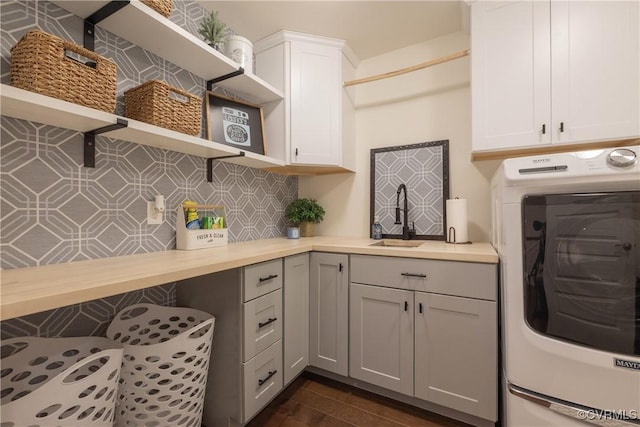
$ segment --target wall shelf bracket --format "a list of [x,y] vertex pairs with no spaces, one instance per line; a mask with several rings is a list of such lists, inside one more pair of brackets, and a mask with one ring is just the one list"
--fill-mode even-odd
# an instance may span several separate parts
[[95,25],[113,14],[130,3],[130,0],[123,0],[121,1],[111,1],[88,17],[84,21],[83,45],[87,50],[95,51]]
[[239,67],[239,69],[230,73],[207,81],[207,90],[211,91],[212,89],[213,91],[213,85],[216,83],[235,77],[244,74],[245,70],[241,67]]
[[108,132],[119,129],[128,127],[128,121],[117,117],[117,121],[115,124],[109,125],[90,131],[84,133],[84,167],[88,167],[95,168],[95,137],[96,135]]
[[243,157],[245,156],[245,152],[241,150],[239,154],[223,156],[211,158],[207,158],[207,182],[213,182],[213,161],[216,160],[231,158]]

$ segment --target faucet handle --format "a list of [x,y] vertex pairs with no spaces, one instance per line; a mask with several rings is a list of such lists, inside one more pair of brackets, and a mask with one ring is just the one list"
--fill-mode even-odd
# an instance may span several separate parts
[[415,222],[416,221],[412,221],[412,228],[408,229],[409,239],[411,239],[416,235]]

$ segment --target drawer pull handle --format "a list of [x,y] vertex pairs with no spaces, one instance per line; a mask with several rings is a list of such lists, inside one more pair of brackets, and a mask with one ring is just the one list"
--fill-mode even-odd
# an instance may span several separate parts
[[419,303],[419,313],[422,314],[423,312],[423,304],[421,303]]
[[343,272],[343,264],[341,263],[339,263],[339,272]]
[[408,311],[408,303],[409,302],[405,301],[404,306],[404,310],[405,312]]
[[258,323],[258,327],[261,328],[266,326],[278,320],[276,319],[278,318],[270,318],[265,322]]
[[269,371],[269,372],[266,378],[258,380],[258,385],[261,386],[264,384],[277,373],[277,370],[272,370],[274,371]]
[[405,272],[401,273],[402,276],[411,277],[427,278],[426,274],[420,273],[412,273]]
[[273,274],[266,277],[260,277],[259,279],[259,283],[261,283],[278,277],[278,275],[277,274],[273,275]]

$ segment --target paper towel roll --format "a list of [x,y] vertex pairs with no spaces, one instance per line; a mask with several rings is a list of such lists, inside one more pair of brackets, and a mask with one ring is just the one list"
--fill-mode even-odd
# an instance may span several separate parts
[[446,208],[447,230],[446,229],[447,242],[452,243],[463,243],[468,241],[467,199],[457,199],[450,199],[446,200]]

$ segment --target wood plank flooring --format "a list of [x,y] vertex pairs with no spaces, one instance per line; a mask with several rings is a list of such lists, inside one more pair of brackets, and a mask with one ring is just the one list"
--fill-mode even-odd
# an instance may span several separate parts
[[288,387],[269,405],[250,422],[246,427],[303,427],[307,426],[332,427],[466,427],[470,425],[360,390],[310,373],[305,373]]

